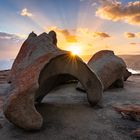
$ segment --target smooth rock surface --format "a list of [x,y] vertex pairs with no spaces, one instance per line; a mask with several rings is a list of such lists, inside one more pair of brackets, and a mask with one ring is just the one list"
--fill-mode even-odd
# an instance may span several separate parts
[[[119,57],[115,55],[113,51],[107,50],[103,50],[94,54],[92,58],[89,61],[87,65],[90,67],[93,72],[97,75],[101,82],[103,86],[104,91],[105,90],[109,88],[111,86],[119,87],[123,87],[124,83],[124,81],[126,81],[131,74],[132,73],[128,72],[127,67],[124,61]],[[81,89],[81,90],[85,91],[85,90],[81,84],[79,83],[78,82],[77,89]]]
[[51,30],[50,34],[44,33],[38,36],[32,32],[27,39],[23,44],[15,60],[10,73],[9,78],[9,82],[12,82],[8,93],[10,95],[5,104],[4,109],[4,113],[7,119],[14,124],[24,129],[29,130],[37,130],[41,128],[43,123],[43,119],[40,113],[36,110],[35,103],[40,103],[46,94],[48,94],[53,88],[70,80],[78,79],[83,85],[87,91],[87,96],[89,103],[93,106],[97,104],[100,100],[102,96],[102,86],[100,81],[98,78],[87,66],[78,56],[72,56],[70,52],[61,50],[56,46],[57,41],[55,32]]
[[[42,115],[44,119],[44,123],[42,129],[36,132],[28,132],[24,131],[13,125],[8,122],[4,116],[0,112],[0,124],[3,126],[0,129],[0,140],[59,140],[116,140],[138,140],[140,138],[132,136],[132,131],[140,128],[140,123],[130,120],[122,119],[121,115],[114,111],[114,106],[124,105],[129,105],[133,104],[140,105],[140,76],[131,76],[125,83],[124,88],[120,89],[115,88],[104,92],[103,97],[103,108],[99,109],[90,107],[87,100],[86,94],[75,90],[76,84],[69,84],[60,86],[56,88],[52,91],[44,98],[42,104],[36,108]],[[3,96],[5,99],[7,94],[1,96]]]

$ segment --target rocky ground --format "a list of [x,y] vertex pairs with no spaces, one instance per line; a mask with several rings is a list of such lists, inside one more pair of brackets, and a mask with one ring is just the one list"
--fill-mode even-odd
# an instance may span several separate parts
[[[45,97],[42,104],[39,106],[37,108],[44,118],[44,124],[43,128],[39,131],[33,132],[27,132],[20,129],[9,123],[5,118],[2,112],[2,106],[5,100],[6,96],[6,89],[10,86],[4,82],[6,80],[0,80],[0,125],[0,140],[60,140],[138,140],[139,138],[131,135],[132,131],[140,127],[140,123],[130,120],[121,118],[121,115],[114,111],[113,106],[119,105],[134,104],[140,105],[140,76],[131,76],[125,84],[125,87],[122,89],[111,89],[105,92],[104,91],[102,103],[103,108],[95,107],[94,108],[90,107],[87,101],[86,94],[75,89],[76,84],[69,84],[58,87]],[[4,73],[0,73],[0,76]]]

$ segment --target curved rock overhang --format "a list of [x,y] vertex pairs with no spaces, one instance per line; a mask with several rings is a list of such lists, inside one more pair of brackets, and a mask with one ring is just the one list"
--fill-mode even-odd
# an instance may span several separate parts
[[88,99],[89,102],[92,106],[97,104],[101,98],[102,94],[102,86],[100,81],[98,78],[87,66],[79,57],[75,56],[69,56],[69,54],[63,54],[65,55],[58,56],[50,60],[50,62],[46,64],[40,73],[38,83],[39,81],[39,88],[36,95],[36,100],[40,102],[47,93],[48,92],[54,88],[59,85],[67,82],[71,80],[78,79],[76,80],[80,81],[87,91],[87,95]]
[[19,72],[17,76],[16,74],[13,81],[11,85],[10,96],[4,107],[4,113],[7,119],[11,122],[17,126],[26,130],[36,130],[41,128],[43,123],[43,119],[41,115],[36,109],[35,105],[35,101],[40,102],[46,94],[50,92],[53,88],[62,83],[69,80],[75,79],[75,78],[79,80],[87,91],[87,96],[88,100],[91,105],[92,106],[97,104],[100,100],[102,96],[102,85],[99,79],[82,60],[77,56],[71,56],[70,52],[62,51],[57,51],[59,52],[52,53],[48,53],[38,58],[34,62],[24,69]]

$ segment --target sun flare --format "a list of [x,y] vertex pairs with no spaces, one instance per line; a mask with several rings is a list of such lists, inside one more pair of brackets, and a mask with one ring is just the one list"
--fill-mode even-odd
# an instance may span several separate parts
[[81,51],[80,46],[76,45],[70,45],[67,50],[71,52],[73,56],[74,55],[80,55],[81,53]]

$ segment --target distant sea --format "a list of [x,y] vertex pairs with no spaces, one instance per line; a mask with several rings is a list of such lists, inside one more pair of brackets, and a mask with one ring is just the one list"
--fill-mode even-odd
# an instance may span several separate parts
[[128,68],[128,72],[129,71],[133,74],[140,74],[140,70],[134,70],[130,68]]
[[[11,69],[12,65],[14,61],[13,59],[9,60],[0,60],[0,70],[4,70]],[[131,68],[128,68],[129,71],[133,74],[140,74],[140,70],[135,70]]]
[[12,65],[14,61],[13,59],[9,60],[0,60],[0,70],[4,70],[11,69]]

